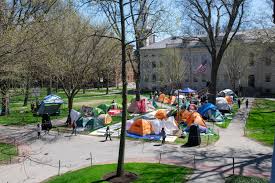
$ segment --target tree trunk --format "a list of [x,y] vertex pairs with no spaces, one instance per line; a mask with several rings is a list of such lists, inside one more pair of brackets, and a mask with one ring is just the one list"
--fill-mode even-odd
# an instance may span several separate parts
[[86,92],[86,88],[87,87],[83,86],[83,94],[87,93]]
[[59,86],[58,88],[58,86],[59,84],[57,79],[56,83],[55,92],[57,95],[58,91]]
[[138,48],[137,59],[138,66],[137,71],[135,75],[136,87],[136,101],[140,101],[141,96],[139,95],[141,95],[140,86],[140,55],[139,51],[140,52]]
[[50,76],[50,80],[49,85],[47,89],[47,95],[51,95],[52,93],[52,78]]
[[211,77],[211,82],[209,88],[209,102],[214,103],[212,104],[216,104],[216,93],[217,77],[219,65],[218,66],[217,61],[215,55],[213,58],[212,56],[212,62]]
[[30,86],[29,82],[29,78],[27,78],[25,92],[25,94],[23,106],[27,106],[28,102],[29,94],[29,86],[30,88],[29,84]]
[[68,115],[66,123],[69,124],[71,124],[71,120],[70,115],[73,105],[73,96],[69,96],[67,97],[68,99]]
[[2,91],[2,102],[1,100],[2,105],[1,112],[1,116],[5,116],[5,115],[9,114],[9,101],[7,100],[9,100],[7,95],[7,91]]
[[125,35],[125,27],[124,8],[124,2],[123,0],[119,0],[120,14],[121,22],[121,43],[122,63],[122,81],[123,85],[122,94],[122,118],[121,131],[119,148],[119,152],[117,170],[117,175],[118,177],[123,175],[124,173],[124,164],[125,144],[126,127],[127,113],[127,83],[126,78],[127,74],[126,67],[126,54]]
[[107,77],[106,86],[106,95],[109,94],[109,73],[107,73]]

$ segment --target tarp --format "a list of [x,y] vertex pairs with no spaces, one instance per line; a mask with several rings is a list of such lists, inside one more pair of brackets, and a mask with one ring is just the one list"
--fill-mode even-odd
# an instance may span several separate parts
[[178,91],[181,93],[195,93],[196,91],[190,88],[185,88],[183,89]]
[[141,139],[156,140],[160,140],[161,139],[161,135],[148,135],[142,136],[134,134],[128,133],[127,132],[127,136],[132,138]]
[[45,97],[44,98],[42,102],[46,104],[62,104],[65,102],[61,99],[62,98],[56,95],[49,95]]

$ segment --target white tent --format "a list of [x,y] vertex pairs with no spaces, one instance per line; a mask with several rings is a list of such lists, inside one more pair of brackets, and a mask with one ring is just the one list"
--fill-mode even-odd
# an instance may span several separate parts
[[220,110],[227,111],[231,111],[231,107],[227,102],[227,100],[223,97],[217,97],[216,100],[216,105],[219,111]]
[[150,122],[153,128],[153,132],[154,130],[155,134],[159,134],[160,133],[162,128],[164,128],[165,132],[169,135],[173,135],[175,131],[179,130],[179,129],[176,123],[175,124],[175,120],[173,116],[172,116],[167,119],[161,120],[157,119],[153,120],[150,120]]
[[71,120],[76,122],[79,118],[81,115],[82,114],[77,111],[73,109],[72,108],[70,115]]

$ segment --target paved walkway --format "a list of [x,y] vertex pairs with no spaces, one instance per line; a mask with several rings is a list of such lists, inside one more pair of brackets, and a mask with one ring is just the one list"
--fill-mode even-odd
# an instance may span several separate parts
[[[243,105],[235,118],[227,129],[220,130],[220,140],[214,145],[203,148],[194,147],[192,148],[184,148],[179,145],[169,145],[159,146],[155,143],[144,143],[137,141],[127,141],[126,146],[126,153],[125,160],[131,162],[133,161],[138,162],[140,161],[169,163],[191,167],[196,169],[189,182],[224,182],[224,178],[232,174],[232,157],[235,157],[235,174],[269,177],[271,169],[271,160],[272,148],[264,146],[243,136],[243,131],[244,121],[248,111]],[[61,165],[60,172],[62,173],[91,165],[90,153],[92,156],[92,164],[115,163],[117,160],[119,141],[117,138],[112,141],[102,142],[103,138],[79,135],[74,137],[69,134],[59,135],[53,132],[52,134],[43,136],[42,140],[38,140],[28,141],[28,143],[20,146],[21,157],[19,163],[8,165],[0,166],[0,183],[14,183],[21,182],[36,183],[58,174],[58,162],[61,161]],[[0,134],[16,134],[16,128],[0,127]],[[33,138],[36,133],[25,129],[25,133],[29,134],[29,138]],[[162,158],[159,160],[160,154]]]

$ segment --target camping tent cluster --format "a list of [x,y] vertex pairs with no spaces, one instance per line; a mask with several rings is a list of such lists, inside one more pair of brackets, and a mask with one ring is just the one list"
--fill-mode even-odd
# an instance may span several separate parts
[[98,129],[107,125],[111,123],[112,121],[112,116],[120,115],[121,111],[115,103],[111,103],[113,104],[102,104],[96,107],[94,107],[82,106],[81,111],[82,112],[77,112],[76,110],[72,110],[70,114],[71,120],[76,122],[77,127],[91,129]]
[[[190,103],[187,108],[184,103],[179,112],[176,110],[171,110],[161,109],[133,119],[127,121],[127,127],[126,125],[127,132],[130,136],[137,135],[141,137],[155,135],[160,135],[161,128],[164,128],[167,134],[170,135],[180,134],[181,128],[185,131],[188,131],[192,125],[198,125],[201,133],[207,133],[208,129],[206,124],[206,120],[216,122],[223,122],[225,118],[222,113],[230,112],[232,109],[232,105],[234,101],[235,94],[227,89],[224,97],[217,97],[217,105],[206,102],[199,106],[195,104],[191,101],[191,105]],[[176,99],[176,96],[171,97],[167,97],[163,94],[159,94],[158,101],[162,101],[168,104],[170,104],[171,101]],[[188,88],[184,90],[180,90],[177,92],[194,92],[194,90]],[[144,109],[143,113],[147,111]]]

